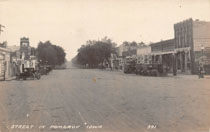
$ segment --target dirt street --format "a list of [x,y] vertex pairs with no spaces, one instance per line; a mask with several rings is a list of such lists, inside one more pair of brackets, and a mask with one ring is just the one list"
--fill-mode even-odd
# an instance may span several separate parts
[[210,76],[199,80],[197,76],[189,75],[182,75],[166,77],[152,77],[138,76],[130,74],[124,74],[121,72],[84,69],[67,69],[65,70],[54,70],[48,75],[43,77],[39,80],[16,81],[16,80],[0,82],[0,131],[3,132],[58,132],[62,131],[89,132],[209,132],[210,126],[210,86],[209,88]]

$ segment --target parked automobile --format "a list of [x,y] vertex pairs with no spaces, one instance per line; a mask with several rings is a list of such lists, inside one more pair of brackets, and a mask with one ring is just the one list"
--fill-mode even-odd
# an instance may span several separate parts
[[136,70],[136,66],[135,62],[131,62],[124,65],[124,73],[135,73]]
[[26,68],[23,70],[25,71],[16,75],[16,79],[19,80],[21,79],[26,80],[28,78],[30,78],[35,79],[35,78],[39,80],[41,77],[40,73],[38,73],[38,72],[33,69],[35,68]]
[[136,69],[136,59],[131,57],[126,57],[126,58],[124,66],[124,73],[135,73]]
[[137,62],[139,60],[134,57],[126,57],[125,60],[124,69],[124,73],[135,73],[136,75],[153,76],[166,76],[168,71],[167,67],[160,63],[152,63],[149,59],[151,58],[147,57],[148,58],[144,57],[143,58],[143,59],[137,63]]
[[154,76],[163,76],[167,75],[167,71],[168,71],[166,67],[165,68],[163,64],[137,64],[136,67],[136,74],[139,75]]
[[49,65],[44,65],[39,67],[39,71],[41,74],[42,75],[47,75],[51,70],[52,72],[52,67]]

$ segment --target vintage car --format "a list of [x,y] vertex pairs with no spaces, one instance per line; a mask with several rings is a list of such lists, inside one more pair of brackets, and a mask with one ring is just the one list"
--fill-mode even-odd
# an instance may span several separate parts
[[52,67],[49,65],[43,65],[39,67],[39,73],[41,73],[41,75],[47,75],[51,70],[52,72]]
[[23,72],[16,75],[16,79],[19,80],[21,79],[26,80],[28,78],[30,78],[35,79],[35,78],[39,80],[41,77],[40,73],[38,73],[38,72],[33,69],[35,68],[24,68],[24,71]]
[[139,75],[154,76],[163,76],[167,75],[167,73],[168,71],[166,66],[165,68],[163,64],[137,64],[136,67],[136,74]]
[[135,73],[136,67],[136,59],[131,57],[127,57],[125,58],[124,71],[123,69],[124,73],[128,74],[129,73]]
[[124,73],[135,73],[136,69],[136,65],[134,61],[133,63],[129,63],[128,65],[128,63],[124,65]]

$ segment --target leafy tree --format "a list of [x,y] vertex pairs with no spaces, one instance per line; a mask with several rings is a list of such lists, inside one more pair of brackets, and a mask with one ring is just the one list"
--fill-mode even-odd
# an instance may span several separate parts
[[54,45],[49,41],[45,41],[47,42],[42,43],[44,42],[39,42],[37,49],[38,56],[38,60],[39,59],[41,64],[48,64],[54,66],[63,64],[65,61],[65,57],[66,55],[62,47]]
[[57,63],[55,64],[60,65],[62,65],[66,60],[65,59],[66,53],[65,53],[63,48],[59,46],[53,45],[53,46],[56,51],[57,59]]
[[124,41],[123,43],[125,46],[129,46],[129,42],[128,41]]
[[82,45],[78,50],[78,54],[77,55],[74,59],[74,63],[75,63],[79,64],[84,65],[88,64],[90,67],[96,67],[105,60],[109,63],[110,63],[109,58],[111,57],[111,53],[115,53],[115,48],[116,44],[106,37],[105,37],[101,40],[97,40],[99,41],[93,40],[88,40],[86,43],[86,45]]

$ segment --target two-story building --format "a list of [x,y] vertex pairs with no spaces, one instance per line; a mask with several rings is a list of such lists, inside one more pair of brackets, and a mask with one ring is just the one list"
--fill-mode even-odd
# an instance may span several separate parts
[[190,19],[174,24],[174,36],[176,59],[176,67],[177,71],[184,72],[190,72],[193,74],[198,72],[198,68],[200,57],[204,55],[204,54],[201,53],[207,53],[208,55],[208,50],[206,50],[210,48],[210,22],[195,20]]

